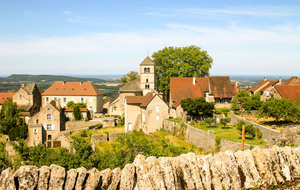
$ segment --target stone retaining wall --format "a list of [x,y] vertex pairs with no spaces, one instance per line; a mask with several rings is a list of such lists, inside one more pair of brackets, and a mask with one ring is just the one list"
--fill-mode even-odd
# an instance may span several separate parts
[[[234,152],[240,150],[241,150],[241,143],[229,141],[229,140],[223,138],[222,140],[221,138],[220,147],[220,151],[225,151],[229,150]],[[250,149],[251,145],[245,144],[244,143],[244,147],[245,151],[246,149]]]
[[206,132],[196,128],[192,127],[188,125],[184,124],[186,126],[182,126],[178,123],[172,121],[166,120],[164,122],[164,128],[167,132],[172,134],[175,135],[179,135],[181,134],[185,136],[185,137],[189,142],[189,143],[193,144],[197,147],[201,147],[206,151],[215,150],[216,148],[216,137],[214,134]]
[[99,120],[92,120],[88,121],[70,121],[66,122],[66,131],[71,131],[84,129],[88,129],[89,126],[92,126],[100,124],[102,122]]
[[118,168],[99,171],[95,168],[88,171],[84,168],[71,169],[67,171],[62,167],[56,165],[46,166],[39,168],[35,166],[22,166],[15,173],[9,168],[2,171],[0,177],[0,189],[18,190],[33,189],[69,190],[74,189],[92,190],[97,189],[107,189],[111,190],[120,189],[172,189],[176,190],[187,189],[205,189],[209,190],[213,189],[217,190],[228,189],[248,189],[252,188],[263,189],[269,189],[275,186],[279,189],[300,189],[300,150],[297,148],[284,147],[284,148],[273,147],[272,149],[261,149],[257,147],[252,150],[240,151],[234,153],[230,151],[222,152],[212,155],[200,155],[198,156],[193,153],[184,154],[177,157],[163,157],[159,158],[151,157],[146,158],[141,155],[137,155],[133,163],[125,165],[123,169]]
[[108,136],[110,142],[111,141],[115,141],[118,137],[119,136],[125,133],[109,133],[109,138]]

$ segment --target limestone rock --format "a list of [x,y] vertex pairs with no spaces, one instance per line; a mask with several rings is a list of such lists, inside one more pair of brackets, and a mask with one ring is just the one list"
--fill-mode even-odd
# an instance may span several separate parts
[[1,172],[0,181],[0,189],[3,190],[16,190],[16,188],[14,184],[14,179],[13,174],[11,168],[8,168],[6,169]]
[[146,168],[150,181],[152,185],[151,187],[154,189],[162,189],[160,190],[166,189],[163,178],[159,172],[158,161],[155,157],[151,156],[146,159]]
[[49,186],[49,190],[63,190],[64,183],[66,175],[66,173],[65,168],[53,164],[49,166],[51,171],[50,176]]
[[38,189],[48,189],[48,185],[50,178],[50,168],[47,166],[43,166],[38,170],[39,174],[38,187]]
[[67,175],[65,183],[64,190],[73,190],[73,189],[75,186],[77,175],[77,170],[75,169],[69,169],[71,170],[67,171]]
[[176,189],[175,184],[175,177],[173,171],[172,165],[170,159],[170,158],[165,157],[161,157],[159,158],[157,163],[158,167],[158,171],[162,176],[163,182],[164,180],[164,184],[166,188],[166,189],[170,190],[174,190]]
[[296,155],[292,153],[292,148],[288,146],[287,146],[283,148],[277,148],[277,152],[282,156],[279,157],[284,159],[282,160],[285,161],[288,165],[288,166],[290,173],[291,176],[290,177],[292,181],[295,179],[299,179],[300,177],[300,164],[298,159]]
[[202,181],[202,183],[205,189],[210,190],[212,189],[212,179],[210,167],[210,163],[212,159],[212,155],[210,154],[203,157],[197,156],[197,160],[199,171],[200,169],[200,174]]
[[17,189],[24,190],[34,190],[36,187],[38,183],[38,168],[35,166],[22,166],[15,172],[14,177],[14,178],[18,180],[19,188]]
[[77,179],[76,183],[75,190],[82,190],[83,188],[84,182],[85,184],[85,180],[87,173],[87,172],[86,168],[82,167],[80,168],[78,168],[76,169],[77,173]]
[[107,189],[111,182],[112,174],[112,170],[110,169],[106,169],[100,172],[101,180],[102,185],[101,183],[101,189]]
[[175,158],[170,158],[170,161],[171,163],[174,176],[175,185],[175,189],[184,189],[185,187],[185,183],[183,177],[182,179],[183,174],[182,169],[181,171],[179,159]]
[[267,157],[271,161],[272,173],[275,178],[277,183],[280,184],[285,182],[285,179],[281,170],[280,161],[278,155],[277,150],[273,149],[268,149],[264,150],[264,153]]
[[120,189],[128,190],[132,190],[136,185],[136,170],[134,164],[126,164],[122,171],[120,185]]
[[136,169],[137,181],[135,190],[136,189],[141,189],[139,190],[146,189],[150,189],[152,186],[152,182],[151,184],[150,178],[147,172],[147,168],[145,158],[145,156],[141,155],[137,155],[133,163]]
[[114,168],[116,169],[112,170],[112,179],[110,184],[108,188],[108,190],[116,190],[119,184],[120,184],[121,176],[122,172],[120,168]]
[[257,185],[260,186],[261,184],[261,178],[258,171],[257,171],[254,160],[251,154],[250,150],[244,150],[246,151],[241,151],[235,152],[234,156],[235,156],[237,164],[238,164],[240,169],[241,175],[240,179],[242,179],[243,186],[247,189],[250,188],[255,188],[253,187]]
[[99,187],[100,183],[99,184],[101,175],[99,171],[95,168],[94,168],[87,172],[87,174],[88,174],[86,182],[84,189],[85,190],[95,190],[101,188]]

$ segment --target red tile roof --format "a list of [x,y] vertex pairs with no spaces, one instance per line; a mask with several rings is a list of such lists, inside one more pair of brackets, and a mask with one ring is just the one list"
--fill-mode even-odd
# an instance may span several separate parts
[[279,82],[279,80],[275,80],[269,83],[264,87],[261,89],[260,90],[260,91],[264,91],[268,89],[269,87],[273,86]]
[[124,97],[126,98],[126,103],[129,104],[135,104],[140,106],[141,107],[147,107],[147,106],[151,101],[157,94],[155,94],[150,92],[148,93],[144,96],[128,96]]
[[[176,101],[180,99],[180,98],[184,99],[189,98],[193,99],[201,97],[204,97],[204,93],[208,92],[214,96],[216,98],[232,98],[233,95],[237,89],[234,90],[234,92],[228,76],[212,76],[208,77],[171,77],[170,80],[170,95],[172,99],[172,101]],[[195,79],[195,83],[194,85],[194,81]]]
[[236,83],[231,83],[232,95],[236,95],[239,91],[239,85],[238,87]]
[[297,82],[292,85],[295,86],[297,85],[300,86],[300,80],[298,81]]
[[296,76],[292,76],[292,77],[282,84],[287,85],[291,85],[291,83],[295,80],[297,80],[297,77]]
[[261,88],[263,86],[269,83],[271,83],[271,81],[269,80],[263,80],[256,85],[247,91],[250,92],[254,92]]
[[17,92],[0,92],[0,104],[3,104],[5,100],[6,100],[13,97],[16,93]]
[[204,97],[204,92],[208,92],[209,91],[208,82],[208,78],[206,77],[196,77],[195,80],[195,86],[193,83],[193,77],[171,77],[170,80],[170,94],[173,101],[176,101],[181,98],[184,99],[189,98],[194,99],[200,97]]
[[276,85],[275,88],[281,96],[282,98],[289,99],[293,100],[298,99],[300,100],[300,86],[296,85],[296,86],[289,85],[291,86],[280,85]]
[[42,95],[51,95],[64,96],[62,95],[71,96],[81,96],[79,95],[88,96],[92,96],[104,94],[101,91],[90,82],[56,82],[50,86]]
[[172,104],[172,107],[177,108],[181,103],[181,101],[185,98],[179,98],[177,101]]
[[30,116],[30,112],[19,112],[19,115],[22,116]]

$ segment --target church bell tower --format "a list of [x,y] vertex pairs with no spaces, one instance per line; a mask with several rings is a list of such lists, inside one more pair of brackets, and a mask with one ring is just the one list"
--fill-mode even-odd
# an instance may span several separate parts
[[143,90],[143,95],[145,95],[149,92],[154,92],[155,90],[155,65],[154,63],[148,55],[142,62],[140,65],[140,81],[142,92]]

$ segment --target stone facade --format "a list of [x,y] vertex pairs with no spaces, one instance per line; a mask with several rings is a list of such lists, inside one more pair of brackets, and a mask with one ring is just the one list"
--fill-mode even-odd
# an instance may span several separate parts
[[[142,104],[130,103],[126,100],[125,107],[125,132],[129,132],[135,130],[141,130],[146,133],[148,133],[158,131],[162,128],[163,123],[164,119],[168,118],[169,117],[168,110],[169,108],[167,104],[156,94],[152,95],[152,93],[149,93],[145,96],[141,97],[139,98],[143,98],[146,99],[141,101],[147,101],[147,96],[155,96],[148,100],[150,101],[144,104],[147,106],[141,106],[143,103]],[[131,98],[134,99],[134,97]]]
[[41,90],[33,83],[29,83],[31,84],[22,85],[21,87],[13,97],[13,103],[14,101],[17,105],[19,109],[20,108],[30,112],[30,115],[34,115],[35,113],[39,112],[41,105],[42,105],[41,100]]
[[60,132],[65,130],[65,116],[62,110],[58,107],[56,107],[56,104],[53,100],[52,102],[48,104],[44,107],[36,114],[29,120],[28,130],[29,132],[28,145],[31,146],[35,144],[44,144],[47,140],[47,143],[51,144],[53,140],[54,139],[59,136]]
[[143,95],[145,95],[149,92],[154,92],[155,90],[155,65],[149,57],[147,57],[140,65],[140,86],[143,92]]
[[2,171],[0,177],[0,189],[85,189],[106,189],[110,190],[119,189],[172,189],[176,190],[187,189],[205,189],[209,190],[216,189],[237,189],[300,189],[300,153],[299,148],[286,147],[282,148],[275,147],[270,149],[265,149],[255,148],[252,150],[233,152],[229,151],[206,155],[196,155],[193,153],[184,154],[177,157],[162,157],[158,158],[152,157],[147,158],[142,155],[137,155],[133,163],[125,165],[124,169],[117,168],[113,170],[107,169],[100,172],[95,167],[88,172],[85,168],[71,169],[68,171],[57,165],[45,166],[39,169],[35,166],[21,166],[15,173],[9,168]]

